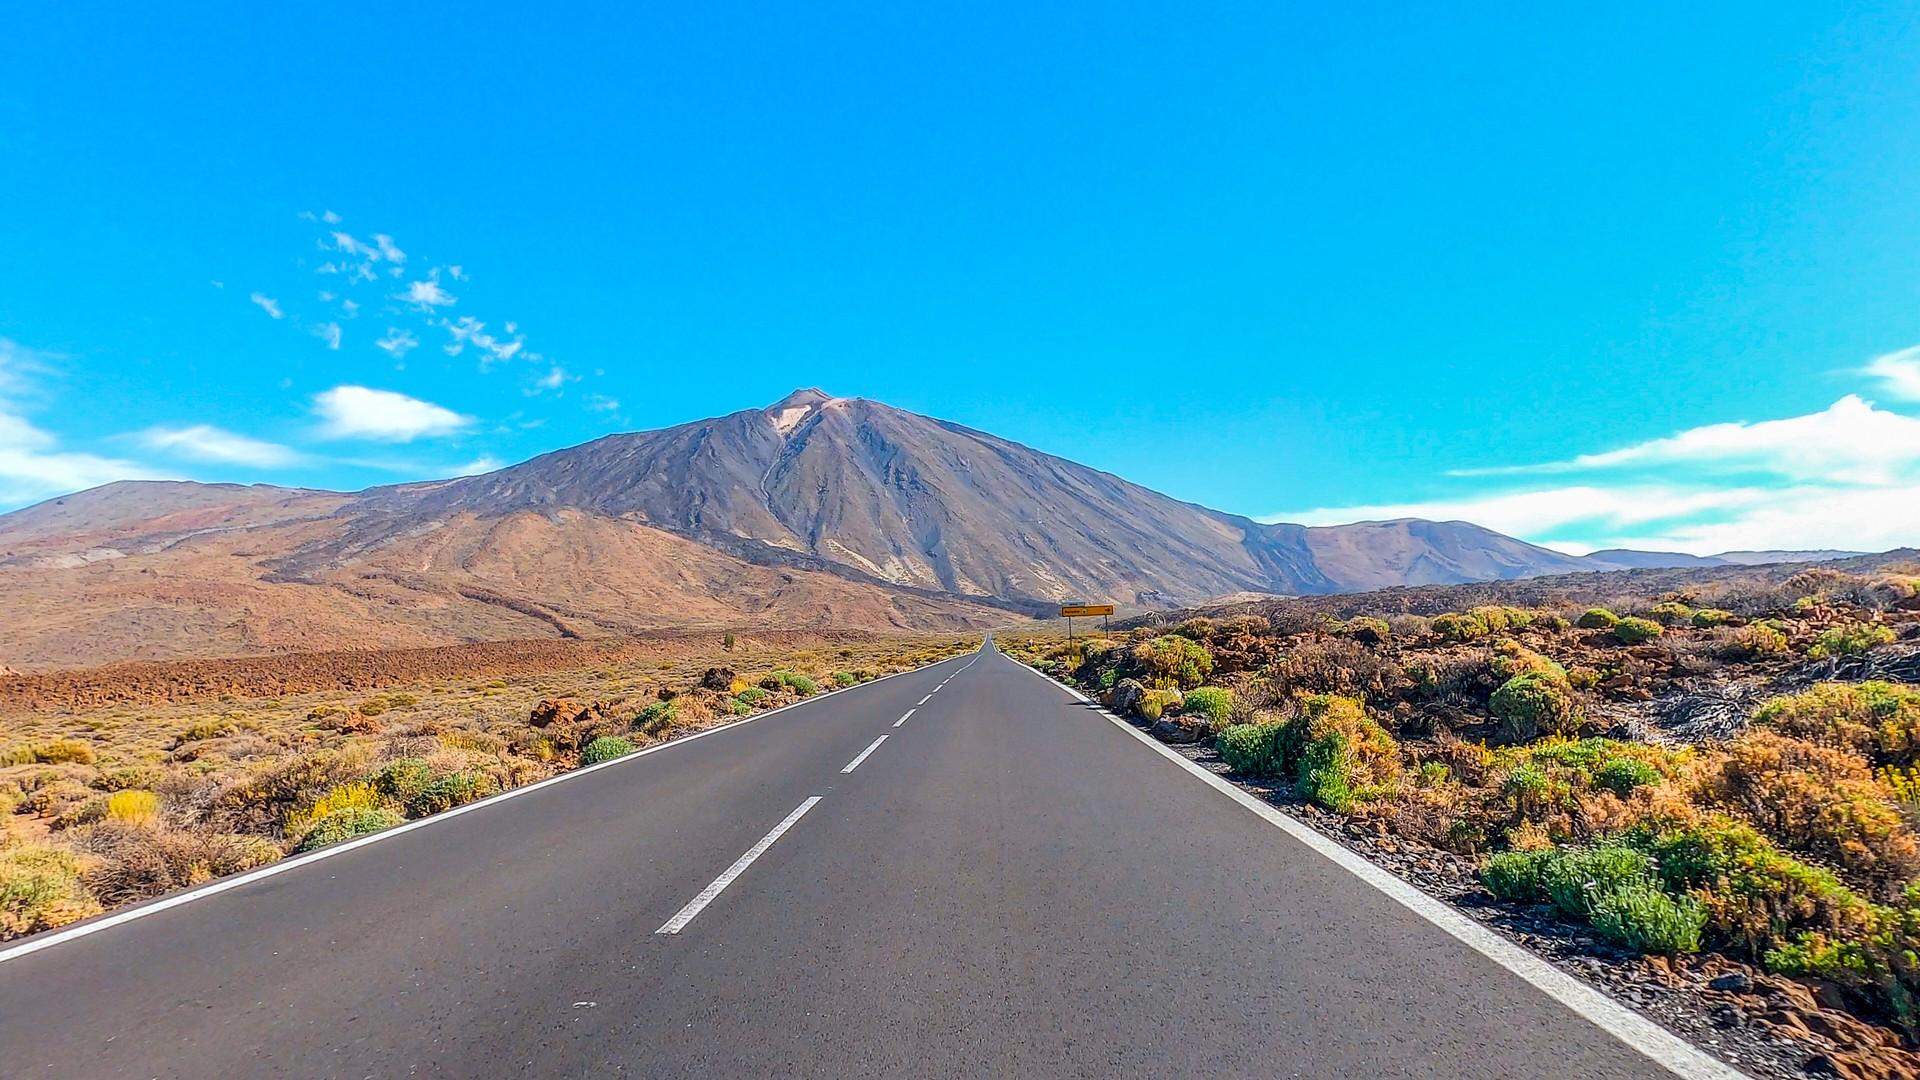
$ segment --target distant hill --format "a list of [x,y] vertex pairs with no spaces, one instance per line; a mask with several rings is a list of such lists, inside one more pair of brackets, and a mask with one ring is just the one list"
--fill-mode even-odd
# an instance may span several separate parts
[[1322,527],[1262,523],[1171,498],[1112,475],[975,430],[874,402],[805,389],[768,406],[654,431],[612,435],[482,475],[345,494],[271,487],[167,482],[116,483],[0,516],[0,607],[14,617],[0,627],[0,663],[45,667],[112,659],[214,655],[328,647],[424,645],[536,636],[596,636],[665,627],[743,624],[916,628],[980,626],[1047,610],[1065,598],[1097,598],[1135,607],[1167,607],[1232,593],[1311,594],[1516,578],[1645,565],[1694,565],[1693,557],[1620,551],[1573,557],[1467,523],[1402,520]]

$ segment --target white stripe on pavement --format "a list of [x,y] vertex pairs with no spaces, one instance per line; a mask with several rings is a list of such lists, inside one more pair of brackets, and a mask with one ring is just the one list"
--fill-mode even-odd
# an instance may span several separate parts
[[848,774],[853,771],[890,736],[882,734],[842,769],[841,774]]
[[803,816],[821,800],[822,796],[811,796],[777,825],[665,924],[657,930],[658,934],[678,934],[708,905]]
[[917,710],[911,708],[892,725],[896,728],[902,726],[906,721]]

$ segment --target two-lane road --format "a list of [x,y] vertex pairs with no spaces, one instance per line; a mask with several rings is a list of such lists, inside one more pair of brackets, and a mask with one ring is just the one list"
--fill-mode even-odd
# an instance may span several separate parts
[[978,1076],[1317,1076],[1649,1077],[1670,1075],[1647,1056],[1188,773],[1057,687],[990,649],[721,730],[220,893],[0,962],[0,1077]]

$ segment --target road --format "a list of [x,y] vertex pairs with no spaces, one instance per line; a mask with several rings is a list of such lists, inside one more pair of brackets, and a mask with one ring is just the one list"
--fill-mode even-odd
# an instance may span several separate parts
[[1197,778],[1067,693],[988,646],[980,653],[829,696],[0,963],[0,1076],[25,1077],[1125,1076],[1668,1077],[1651,1059]]

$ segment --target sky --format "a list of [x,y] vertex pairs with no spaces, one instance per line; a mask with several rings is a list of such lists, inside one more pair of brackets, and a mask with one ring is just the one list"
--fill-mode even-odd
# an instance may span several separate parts
[[615,431],[649,429],[765,404],[814,385],[964,423],[1224,511],[1313,524],[1405,515],[1468,520],[1562,549],[1882,548],[1920,543],[1920,12],[1893,4],[1486,4],[1470,12],[1359,4],[895,5],[194,5],[189,9],[32,2],[10,6],[0,44],[0,510],[127,477],[259,482],[343,489],[486,470]]

